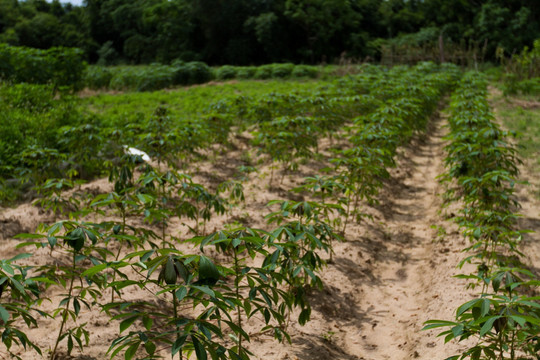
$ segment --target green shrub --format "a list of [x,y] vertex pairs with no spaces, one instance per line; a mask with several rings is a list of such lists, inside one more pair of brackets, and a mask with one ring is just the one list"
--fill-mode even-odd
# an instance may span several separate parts
[[173,73],[173,83],[177,85],[188,85],[205,83],[212,80],[213,76],[212,69],[206,64],[202,62],[195,61],[186,63],[180,60],[176,60],[172,63]]
[[268,79],[272,77],[273,70],[273,66],[271,65],[265,65],[258,67],[255,73],[254,78],[259,79]]
[[136,89],[138,81],[138,75],[135,70],[136,69],[130,68],[117,68],[113,70],[113,74],[110,83],[110,88],[114,90],[123,90]]
[[190,74],[190,84],[200,84],[205,83],[213,79],[213,73],[211,68],[203,62],[195,61],[193,62],[187,62],[186,66]]
[[505,82],[503,86],[503,91],[504,95],[516,95],[520,94],[525,95],[540,95],[540,77],[533,78],[520,81],[517,80],[517,76],[509,73],[506,77]]
[[55,90],[62,87],[66,87],[72,90],[80,90],[84,85],[83,79],[85,72],[86,64],[83,59],[83,53],[80,49],[56,47],[44,50],[22,47],[15,47],[4,44],[0,44],[0,79],[18,83],[46,84],[50,83],[54,85]]
[[288,63],[284,64],[274,64],[272,70],[272,77],[275,78],[285,78],[290,77],[291,74],[294,68],[294,64]]
[[296,78],[300,78],[304,77],[313,78],[317,77],[317,76],[319,72],[317,67],[315,66],[301,65],[296,65],[292,71],[291,76]]
[[109,68],[101,66],[89,66],[85,74],[84,82],[86,86],[92,89],[102,89],[109,88],[111,80],[113,75]]
[[171,66],[173,69],[173,84],[178,85],[189,85],[191,80],[190,73],[190,71],[187,65],[184,61],[178,59],[173,62]]
[[168,66],[160,65],[152,65],[140,70],[137,75],[137,91],[153,91],[166,88],[172,86],[174,82],[174,75],[173,68]]
[[257,70],[257,67],[253,67],[249,66],[251,67],[239,67],[237,70],[237,72],[236,77],[239,79],[249,79],[253,78]]
[[237,71],[235,67],[227,65],[221,67],[216,70],[216,78],[219,80],[225,80],[232,79],[236,77]]

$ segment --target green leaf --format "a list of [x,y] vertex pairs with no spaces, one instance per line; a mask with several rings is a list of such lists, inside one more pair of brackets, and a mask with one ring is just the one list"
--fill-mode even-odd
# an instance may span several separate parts
[[67,345],[68,351],[67,350],[68,354],[69,355],[70,355],[73,349],[73,338],[71,334],[68,337]]
[[53,224],[48,230],[48,234],[50,238],[51,237],[55,235],[58,231],[60,231],[63,225],[63,223],[61,222]]
[[2,306],[0,304],[0,317],[2,320],[5,325],[8,322],[10,315],[8,311]]
[[212,283],[217,282],[221,276],[216,266],[205,256],[201,256],[199,263],[199,280],[208,280]]
[[483,300],[481,299],[474,299],[470,301],[469,301],[458,308],[456,312],[457,315],[455,316],[459,317],[461,315],[476,304],[478,302]]
[[198,360],[207,360],[207,355],[203,345],[202,345],[196,337],[192,335],[191,337],[193,345],[195,350],[196,356]]
[[215,298],[215,294],[213,290],[206,286],[203,286],[191,285],[191,287],[196,289],[208,295],[213,298]]
[[123,320],[120,324],[120,333],[121,333],[131,326],[137,319],[139,317],[136,315]]
[[491,348],[485,347],[483,350],[488,359],[496,359],[496,357],[497,357],[495,353]]
[[495,321],[500,318],[502,317],[500,316],[494,316],[492,317],[491,317],[485,322],[480,331],[480,337],[484,336],[486,334],[491,330],[493,326]]
[[188,291],[186,287],[182,286],[175,292],[175,295],[178,300],[178,301],[182,301],[188,293]]
[[190,274],[189,271],[182,261],[178,260],[180,259],[175,259],[174,263],[177,272],[187,284],[188,280],[189,281]]
[[131,360],[136,353],[140,345],[140,341],[137,342],[129,346],[125,353],[125,360]]
[[39,234],[22,233],[15,236],[13,237],[16,239],[40,239],[45,237],[45,235]]
[[183,335],[183,336],[178,337],[174,343],[173,343],[171,351],[172,357],[181,350],[187,338],[187,335]]
[[458,337],[459,336],[463,333],[464,325],[462,324],[458,324],[451,329],[451,330],[454,337]]
[[97,265],[88,269],[82,273],[82,275],[83,277],[88,276],[92,276],[103,270],[107,268],[109,266],[105,263],[104,263]]
[[87,229],[84,229],[84,231],[87,237],[91,240],[92,244],[96,244],[97,240],[97,238],[95,234],[91,231]]
[[311,309],[309,308],[307,308],[302,310],[299,316],[298,321],[300,325],[304,325],[309,321],[311,313]]
[[173,259],[171,255],[169,255],[166,262],[164,272],[164,277],[165,283],[169,285],[173,285],[176,283],[177,277]]
[[30,257],[33,255],[30,253],[22,253],[15,256],[10,259],[9,258],[9,262],[13,262],[21,259],[25,259]]
[[74,310],[76,315],[78,315],[80,311],[80,304],[77,298],[74,298],[73,300],[73,304]]
[[53,236],[49,236],[48,238],[47,236],[47,239],[51,248],[55,246],[57,243],[57,238]]
[[66,243],[71,247],[77,252],[78,252],[84,247],[85,235],[83,229],[79,227],[75,229],[68,233],[65,239]]
[[515,321],[521,326],[524,327],[527,321],[524,317],[523,317],[515,315],[510,315],[510,319],[511,318]]
[[153,342],[149,341],[144,344],[144,345],[146,352],[150,355],[154,355],[156,349],[156,345]]
[[151,250],[149,251],[145,251],[143,255],[141,256],[140,261],[143,262],[144,262],[150,258],[150,256],[152,256],[155,252],[155,250]]
[[481,309],[481,315],[482,317],[486,316],[489,313],[491,304],[492,303],[488,300],[490,299],[484,299],[482,300]]
[[144,316],[142,320],[143,324],[148,331],[150,330],[153,324],[153,319],[147,316]]

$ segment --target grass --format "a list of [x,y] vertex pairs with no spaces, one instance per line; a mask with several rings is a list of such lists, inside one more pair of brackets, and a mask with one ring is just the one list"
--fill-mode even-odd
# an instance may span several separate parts
[[141,116],[148,118],[158,106],[166,106],[171,117],[179,119],[189,119],[208,112],[210,106],[215,104],[219,101],[225,101],[240,95],[252,97],[257,97],[274,92],[275,93],[306,92],[329,83],[329,81],[321,80],[293,80],[282,81],[278,80],[258,81],[253,80],[239,81],[235,81],[225,83],[213,83],[176,89],[168,91],[161,90],[152,92],[133,92],[117,94],[109,94],[105,93],[82,99],[82,103],[89,111],[103,116],[114,123],[114,119],[124,120],[135,119]]
[[[497,117],[502,120],[503,125],[509,130],[515,132],[517,136],[518,150],[520,158],[530,167],[533,174],[537,177],[540,173],[540,103],[533,97],[524,95],[514,96],[510,96],[494,95],[493,102]],[[540,183],[534,186],[534,193],[536,197],[540,199]]]
[[518,138],[518,142],[520,146],[519,152],[521,157],[526,161],[535,160],[535,170],[540,170],[540,106],[526,106],[533,103],[530,98],[520,96],[518,97],[512,97],[502,98],[498,100],[495,106],[498,114],[498,117],[502,119],[504,125],[508,130],[517,132]]

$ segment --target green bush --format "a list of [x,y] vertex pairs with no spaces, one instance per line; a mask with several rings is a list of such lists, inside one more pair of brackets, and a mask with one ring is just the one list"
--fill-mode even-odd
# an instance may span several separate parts
[[251,66],[249,67],[238,67],[236,77],[239,79],[249,79],[253,78],[257,70],[257,67],[253,67]]
[[296,65],[292,71],[291,76],[297,78],[302,78],[304,77],[313,78],[317,77],[319,72],[317,67],[315,66],[301,65]]
[[[155,64],[144,66],[124,66],[112,67],[90,66],[85,74],[84,82],[87,87],[95,89],[109,88],[115,90],[153,91],[177,85],[189,85],[206,83],[215,78],[222,81],[232,79],[254,79],[287,78],[291,77],[300,78],[314,78],[319,76],[319,68],[315,66],[295,65],[290,63],[280,64],[270,64],[257,67],[253,66],[245,66],[241,67],[226,65],[213,70],[205,63],[197,61],[187,62],[177,59],[170,65],[163,65]],[[0,71],[5,64],[0,64]]]
[[152,65],[145,68],[137,73],[137,91],[153,91],[170,87],[173,85],[174,73],[172,68],[168,66],[160,65]]
[[80,90],[85,85],[83,80],[87,64],[83,61],[83,53],[80,49],[56,47],[44,50],[22,47],[16,47],[5,44],[0,44],[0,80],[9,81],[14,83],[53,84],[55,90],[62,87],[66,87],[72,90]]
[[254,78],[259,79],[268,79],[272,77],[273,70],[273,66],[271,65],[263,65],[259,67],[258,67],[255,73]]
[[110,88],[114,90],[129,90],[136,89],[137,87],[139,77],[136,70],[133,68],[126,67],[124,68],[117,68],[113,70],[113,74],[110,83]]
[[193,62],[187,62],[186,66],[190,74],[190,84],[200,84],[205,83],[213,79],[213,73],[211,68],[203,62],[195,61]]
[[290,77],[291,74],[294,68],[294,64],[288,63],[284,64],[274,64],[272,70],[272,77],[275,78],[285,78]]
[[184,61],[180,60],[176,60],[172,63],[171,67],[173,68],[173,84],[178,85],[189,85],[191,80],[190,71],[187,65]]
[[540,95],[540,77],[539,77],[518,81],[516,76],[512,74],[508,74],[503,85],[503,91],[504,95],[519,95],[517,94],[526,95]]
[[235,78],[237,73],[237,69],[232,66],[226,65],[221,67],[216,70],[216,78],[219,80],[226,80]]
[[89,66],[85,74],[84,81],[85,85],[89,88],[94,89],[105,89],[110,87],[111,80],[113,75],[109,68],[101,66]]
[[211,68],[206,64],[202,62],[190,62],[186,63],[180,60],[175,60],[171,66],[173,70],[173,83],[176,85],[186,85],[199,84],[204,83],[209,81],[213,79],[213,74]]

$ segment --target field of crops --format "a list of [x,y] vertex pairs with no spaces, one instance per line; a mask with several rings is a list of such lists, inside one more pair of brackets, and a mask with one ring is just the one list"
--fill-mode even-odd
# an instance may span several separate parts
[[6,206],[0,209],[0,330],[2,337],[0,358],[99,359],[111,358],[240,359],[509,359],[534,358],[540,350],[540,297],[536,297],[540,248],[528,232],[540,224],[536,201],[520,183],[520,160],[514,138],[496,121],[488,99],[488,84],[483,75],[446,64],[421,63],[413,67],[397,66],[390,69],[369,65],[358,66],[357,74],[319,79],[303,76],[295,80],[249,80],[215,83],[157,92],[84,95],[58,94],[53,85],[0,85],[0,200]]

